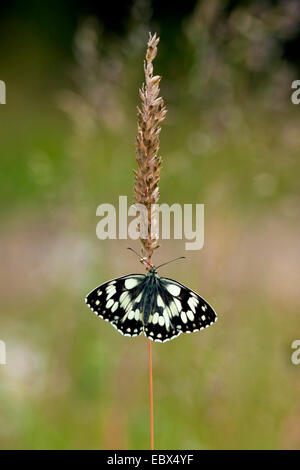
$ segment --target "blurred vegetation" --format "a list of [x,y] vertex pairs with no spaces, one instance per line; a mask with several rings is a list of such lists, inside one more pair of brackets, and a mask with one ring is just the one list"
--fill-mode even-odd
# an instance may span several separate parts
[[[135,163],[136,106],[143,77],[142,63],[149,29],[162,37],[154,70],[163,77],[161,89],[169,111],[161,135],[161,151],[164,161],[161,184],[161,202],[205,203],[205,247],[198,253],[186,253],[188,261],[180,266],[171,264],[161,274],[179,279],[205,297],[215,306],[221,321],[202,334],[186,335],[164,345],[153,345],[156,441],[157,449],[300,448],[299,369],[290,362],[292,340],[299,339],[299,169],[299,110],[290,100],[292,80],[300,78],[298,64],[287,59],[283,46],[299,34],[299,9],[296,1],[237,3],[228,10],[224,1],[199,2],[175,24],[153,17],[151,1],[134,1],[122,33],[109,32],[96,17],[82,18],[74,38],[72,56],[41,36],[39,28],[27,29],[19,18],[4,30],[2,75],[7,85],[7,104],[0,107],[1,143],[1,296],[0,337],[7,345],[7,366],[0,366],[0,448],[120,448],[148,448],[148,427],[147,350],[144,336],[133,340],[121,336],[107,324],[90,315],[83,302],[86,293],[105,280],[142,269],[125,249],[127,241],[98,241],[95,235],[97,206],[104,202],[117,203],[120,194],[133,199],[133,170]],[[164,241],[156,256],[155,263],[183,254],[184,242]]]

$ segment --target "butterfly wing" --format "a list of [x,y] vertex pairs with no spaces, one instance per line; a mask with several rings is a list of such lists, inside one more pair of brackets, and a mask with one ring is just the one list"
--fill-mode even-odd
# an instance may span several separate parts
[[173,298],[161,283],[160,284],[160,278],[154,293],[155,299],[154,305],[149,317],[148,321],[144,328],[144,332],[147,338],[156,342],[165,342],[175,338],[181,334],[180,330],[175,328],[172,317],[173,317],[172,310],[174,305]]
[[106,321],[110,322],[121,334],[131,337],[138,336],[144,329],[140,310],[141,300],[143,296],[146,275],[132,274],[126,276],[114,279],[97,287],[87,295],[85,300],[87,304],[95,314]]
[[163,342],[168,341],[176,337],[182,333],[190,333],[204,329],[214,323],[217,319],[217,315],[211,306],[200,296],[182,284],[174,280],[166,278],[159,278],[157,297],[157,305],[154,313],[150,315],[148,323],[145,329],[145,333],[148,338],[154,341]]

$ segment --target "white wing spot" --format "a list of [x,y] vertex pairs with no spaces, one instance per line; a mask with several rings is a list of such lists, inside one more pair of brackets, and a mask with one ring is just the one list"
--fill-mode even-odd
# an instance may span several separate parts
[[121,303],[122,308],[123,308],[126,312],[127,308],[129,308],[131,304],[131,300],[129,296],[127,296]]
[[116,294],[116,290],[114,287],[113,290],[111,290],[108,294],[106,298],[106,300],[109,300],[113,295],[114,297],[115,292]]
[[112,312],[115,312],[118,307],[119,303],[117,302],[115,302],[111,309]]
[[205,315],[202,315],[201,318],[203,321],[207,318],[206,317]]
[[133,319],[135,315],[135,311],[131,310],[128,314],[128,320],[132,320]]
[[170,321],[168,313],[166,309],[164,309],[163,314],[164,319],[167,330],[169,330],[170,326]]
[[207,309],[207,305],[204,305],[201,307],[203,311],[206,311]]
[[172,301],[169,306],[169,308],[173,316],[174,316],[178,315],[178,311],[175,303],[173,302],[175,301]]
[[152,323],[155,324],[158,322],[159,317],[159,313],[157,311],[153,316]]
[[182,308],[182,306],[180,300],[176,298],[174,298],[174,301],[176,305],[178,312],[180,312]]
[[181,318],[183,322],[183,323],[187,323],[187,317],[185,313],[186,312],[182,312],[181,314]]
[[116,287],[113,285],[108,285],[106,288],[106,292],[108,293],[113,290],[116,291]]
[[161,296],[159,294],[157,297],[157,306],[162,307],[166,306],[165,305],[163,301]]
[[138,321],[139,321],[140,317],[140,313],[139,309],[136,309],[135,312],[135,320]]
[[166,288],[170,294],[174,296],[178,296],[180,294],[181,290],[181,289],[178,285],[172,284],[167,284]]
[[187,302],[192,311],[195,313],[196,309],[196,307],[198,304],[198,300],[196,298],[192,297],[190,297]]
[[194,316],[193,312],[189,310],[189,311],[186,312],[186,314],[189,320],[192,321],[194,320]]
[[165,322],[164,318],[161,314],[159,317],[159,320],[158,321],[160,326],[163,326]]
[[98,301],[97,299],[95,302],[96,305],[99,305],[100,303],[99,299]]
[[110,298],[106,304],[106,308],[110,308],[114,303],[114,300],[111,299]]
[[139,282],[137,279],[133,278],[129,278],[125,280],[125,288],[127,289],[131,289],[135,287]]
[[102,293],[103,292],[99,289],[97,292],[97,294],[99,297]]

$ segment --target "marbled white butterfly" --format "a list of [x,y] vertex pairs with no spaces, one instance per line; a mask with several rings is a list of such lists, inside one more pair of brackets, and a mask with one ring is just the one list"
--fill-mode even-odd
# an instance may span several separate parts
[[101,285],[89,293],[85,300],[87,304],[96,315],[112,324],[121,334],[131,337],[139,336],[143,331],[145,336],[153,341],[164,342],[174,339],[182,333],[190,333],[204,329],[216,322],[217,316],[212,307],[200,296],[180,283],[171,279],[158,276],[156,267],[152,266],[147,274],[132,274],[117,278]]

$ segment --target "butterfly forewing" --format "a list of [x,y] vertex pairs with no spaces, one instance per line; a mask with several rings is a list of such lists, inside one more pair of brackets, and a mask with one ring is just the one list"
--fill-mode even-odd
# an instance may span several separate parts
[[145,275],[133,274],[112,280],[99,286],[86,296],[86,304],[100,317],[109,322],[120,332],[124,335],[132,337],[140,334],[143,330],[143,323],[139,307],[143,295]]

